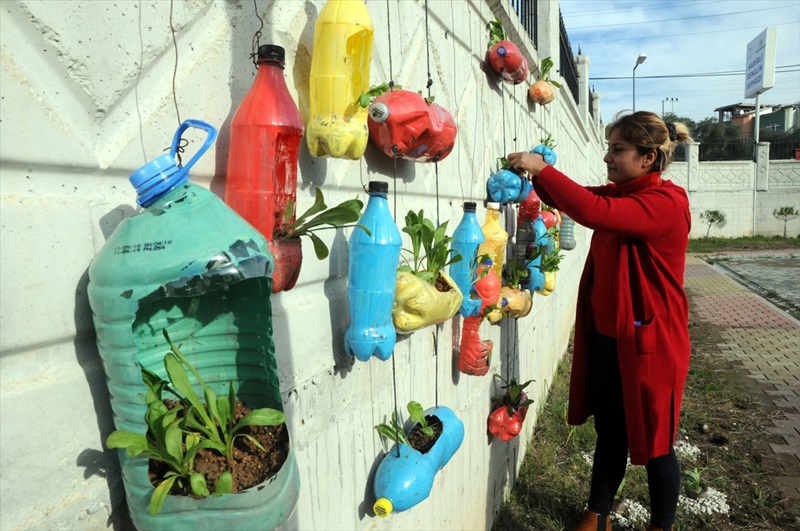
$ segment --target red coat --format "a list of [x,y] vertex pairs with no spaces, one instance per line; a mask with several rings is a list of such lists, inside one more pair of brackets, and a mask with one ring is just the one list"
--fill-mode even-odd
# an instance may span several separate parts
[[683,288],[685,259],[691,220],[687,195],[684,189],[668,181],[662,181],[659,172],[645,175],[621,186],[611,184],[595,187],[582,187],[549,165],[534,180],[534,187],[543,202],[566,213],[578,223],[598,232],[610,233],[617,241],[616,247],[603,250],[617,259],[617,279],[594,279],[593,255],[587,261],[579,285],[568,417],[569,424],[583,424],[593,412],[588,396],[590,343],[594,328],[590,298],[592,282],[615,282],[617,289],[616,333],[631,463],[646,464],[648,459],[668,453],[676,433],[682,396],[689,363],[688,301]]

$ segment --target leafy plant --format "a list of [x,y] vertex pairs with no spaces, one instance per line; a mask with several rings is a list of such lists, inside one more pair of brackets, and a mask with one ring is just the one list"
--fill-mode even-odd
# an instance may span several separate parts
[[297,238],[301,236],[307,236],[312,240],[317,258],[321,260],[326,258],[330,254],[327,246],[313,231],[334,228],[358,227],[370,234],[368,227],[354,223],[359,220],[364,203],[358,199],[347,200],[336,206],[329,209],[325,203],[323,195],[320,189],[316,188],[314,204],[294,221],[290,223],[296,207],[295,203],[290,200],[284,213],[284,219],[285,227],[274,234],[274,239],[287,238]]
[[[245,437],[261,450],[266,451],[256,439],[241,431],[247,426],[272,426],[285,422],[284,413],[268,408],[254,409],[236,423],[233,413],[236,401],[231,380],[228,396],[217,397],[213,390],[207,386],[195,369],[170,339],[167,330],[162,331],[171,351],[165,355],[164,364],[170,381],[164,381],[156,374],[143,367],[142,371],[147,407],[145,422],[148,428],[145,435],[122,430],[113,431],[106,440],[107,447],[124,449],[129,457],[141,456],[166,464],[169,469],[155,489],[150,502],[150,514],[154,516],[159,513],[167,495],[175,488],[190,487],[195,496],[210,496],[204,475],[194,471],[194,460],[201,449],[213,449],[225,456],[230,464],[233,459],[233,445],[236,438]],[[231,471],[224,471],[216,482],[215,496],[232,492],[233,483]],[[202,388],[207,406],[202,403],[191,385],[186,368],[190,371]],[[177,398],[178,404],[170,409],[162,396],[166,390]]]
[[424,210],[417,212],[409,211],[405,217],[406,226],[402,230],[410,236],[411,244],[411,249],[402,249],[411,255],[411,261],[401,266],[399,270],[411,273],[434,286],[441,270],[449,264],[460,262],[463,258],[459,251],[449,248],[453,238],[446,235],[447,221],[435,228],[433,222],[424,216]]
[[368,107],[371,103],[373,99],[379,96],[388,90],[393,89],[400,89],[403,87],[399,84],[383,83],[379,85],[371,87],[369,91],[360,94],[356,102],[358,105],[364,108]]
[[685,470],[683,473],[684,479],[683,484],[687,497],[695,499],[702,493],[703,489],[701,483],[701,470],[695,468],[692,470]]
[[506,283],[506,285],[514,289],[520,289],[520,279],[529,277],[529,271],[527,268],[527,263],[514,260],[510,260],[503,266],[503,279]]
[[534,402],[532,399],[527,399],[523,389],[535,380],[528,380],[522,384],[518,384],[514,377],[507,381],[498,374],[494,374],[495,379],[500,380],[504,385],[500,388],[505,389],[505,393],[501,395],[497,395],[493,397],[493,401],[502,401],[504,405],[508,406],[510,410],[516,410],[528,406]]
[[547,57],[542,60],[540,70],[540,75],[539,79],[543,81],[547,82],[553,85],[558,88],[562,87],[560,84],[552,80],[549,76],[549,72],[554,67],[554,63],[551,57]]
[[496,16],[495,20],[489,21],[490,39],[486,48],[489,49],[493,46],[499,42],[507,39],[507,35],[501,21]]
[[[559,270],[560,262],[563,258],[563,254],[561,253],[560,249],[554,249],[550,252],[542,255],[540,269],[542,273],[551,272],[555,272]],[[541,251],[541,246],[540,247],[540,253]]]
[[[397,416],[396,412],[392,412],[391,424],[381,423],[375,427],[379,434],[384,437],[395,442],[410,445],[407,435],[402,426],[397,420]],[[410,420],[414,421],[414,425],[419,424],[421,430],[426,436],[431,437],[434,435],[434,430],[428,423],[421,405],[415,401],[410,401],[407,405]]]
[[788,221],[796,218],[800,216],[800,212],[793,207],[789,206],[785,206],[778,209],[773,210],[773,216],[776,218],[784,221],[784,226],[783,237],[786,238],[786,226]]
[[711,227],[716,224],[721,225],[725,223],[726,217],[724,213],[720,211],[716,210],[707,210],[700,214],[701,221],[702,220],[709,225],[708,226],[706,237],[706,239],[709,235]]
[[540,139],[540,144],[551,149],[555,149],[557,145],[554,140],[552,136],[552,134],[548,133],[546,137]]

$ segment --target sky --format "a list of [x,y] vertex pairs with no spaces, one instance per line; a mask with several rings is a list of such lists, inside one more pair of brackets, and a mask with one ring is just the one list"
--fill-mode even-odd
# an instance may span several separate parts
[[744,79],[747,45],[769,26],[777,29],[775,85],[760,96],[760,104],[788,104],[800,102],[800,0],[560,0],[561,11],[573,52],[588,56],[590,84],[601,96],[600,106],[604,123],[611,123],[616,112],[633,109],[633,70],[640,53],[648,57],[635,71],[636,110],[650,110],[661,115],[662,111],[697,121],[718,115],[713,109],[741,102],[755,104],[755,98],[744,99]]

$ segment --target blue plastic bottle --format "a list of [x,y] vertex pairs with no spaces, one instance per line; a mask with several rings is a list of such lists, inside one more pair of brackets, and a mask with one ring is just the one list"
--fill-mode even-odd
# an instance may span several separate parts
[[476,316],[480,313],[481,302],[480,298],[471,299],[472,283],[476,276],[477,264],[477,252],[479,245],[486,241],[476,215],[476,202],[465,202],[463,208],[464,214],[453,235],[454,240],[451,245],[451,249],[459,251],[462,257],[461,261],[450,265],[449,272],[462,294],[463,298],[459,312],[463,317]]
[[493,174],[487,181],[487,193],[490,201],[502,204],[517,203],[524,201],[528,196],[533,188],[529,180],[526,178],[508,170],[503,169]]
[[434,416],[442,422],[442,432],[432,447],[424,454],[402,443],[395,445],[383,459],[377,469],[373,483],[376,500],[373,507],[375,514],[384,518],[393,512],[405,511],[426,499],[430,494],[436,473],[446,465],[462,444],[464,436],[464,426],[451,409],[441,406],[425,410],[425,417]]
[[361,361],[368,361],[373,355],[385,361],[392,355],[396,340],[396,332],[392,319],[398,265],[401,246],[401,235],[389,210],[387,199],[389,183],[380,181],[371,181],[368,187],[369,198],[365,211],[358,223],[366,227],[370,233],[358,228],[354,229],[349,240],[348,298],[350,311],[350,323],[345,335],[345,351]]
[[[544,287],[544,275],[540,269],[542,257],[539,253],[532,261],[530,261],[527,267],[529,274],[525,282],[525,287],[530,291],[541,291]],[[549,252],[547,248],[550,241],[545,224],[540,214],[537,219],[533,224],[534,230],[534,246],[540,254]]]
[[[196,120],[186,120],[175,133],[171,153],[160,156],[133,173],[130,178],[144,212],[123,220],[94,259],[89,270],[88,296],[94,317],[98,348],[103,361],[116,428],[144,435],[146,404],[141,368],[145,367],[165,379],[164,357],[169,348],[161,332],[165,329],[216,394],[227,393],[229,382],[233,379],[236,396],[250,408],[269,407],[283,411],[272,330],[271,289],[272,260],[264,237],[209,190],[187,182],[189,169],[212,144],[218,132],[209,124]],[[148,508],[154,489],[148,476],[148,458],[119,453],[128,507],[136,529],[172,531],[202,529],[275,529],[290,516],[299,495],[299,475],[292,450],[278,473],[260,485],[235,494],[195,499],[187,496],[167,496],[160,512],[152,517]],[[176,164],[175,156],[181,135],[189,126],[205,130],[209,135],[197,154],[182,168]]]

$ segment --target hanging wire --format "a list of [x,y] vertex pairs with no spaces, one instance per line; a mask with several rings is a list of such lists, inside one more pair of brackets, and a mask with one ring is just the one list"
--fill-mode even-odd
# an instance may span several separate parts
[[144,140],[143,121],[141,110],[139,103],[139,81],[141,76],[144,53],[144,49],[142,27],[142,11],[141,0],[138,0],[138,32],[140,48],[140,53],[139,62],[136,79],[134,86],[135,100],[140,132],[140,140],[143,157],[143,163],[147,163],[149,159],[146,152]]
[[176,93],[176,80],[178,65],[178,49],[175,28],[173,24],[173,14],[174,0],[170,0],[169,22],[172,36],[175,54],[175,60],[172,81],[172,94],[179,127],[182,122],[179,111]]
[[257,69],[258,61],[257,63],[258,50],[260,43],[260,38],[262,35],[262,30],[264,26],[264,23],[258,12],[257,1],[253,0],[254,12],[260,23],[259,29],[254,33],[252,43],[251,59],[254,65]]

